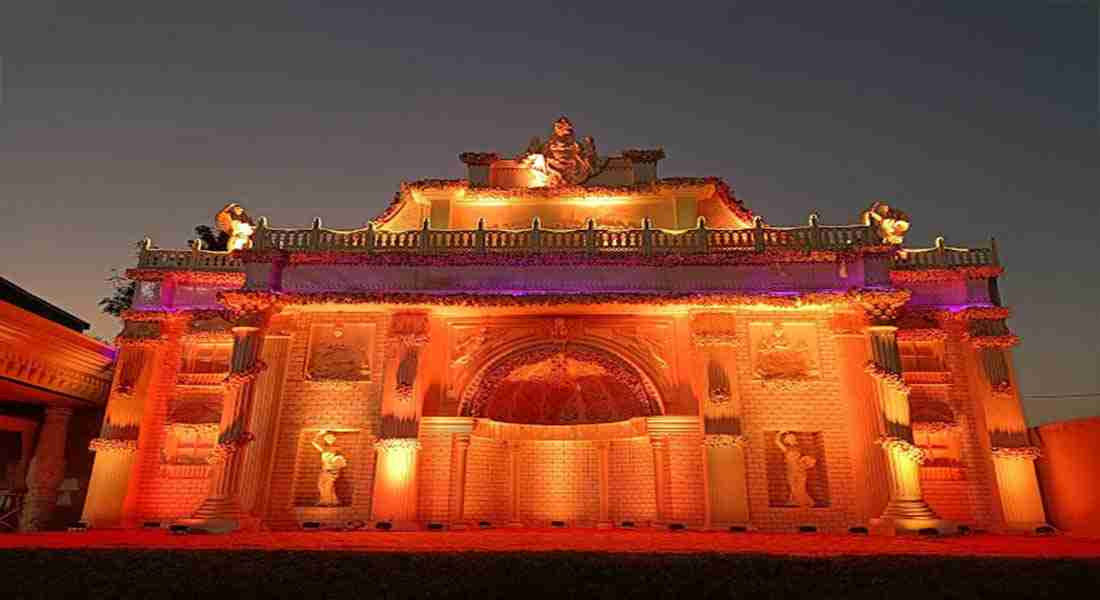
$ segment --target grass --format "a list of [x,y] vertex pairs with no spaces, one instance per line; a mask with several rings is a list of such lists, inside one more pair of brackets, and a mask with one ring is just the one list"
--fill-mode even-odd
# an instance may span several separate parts
[[753,554],[631,554],[565,551],[543,552],[365,552],[289,550],[81,549],[8,548],[0,550],[0,595],[9,598],[143,598],[212,595],[219,597],[335,598],[472,597],[480,598],[579,597],[609,598],[778,596],[816,598],[937,598],[950,597],[1013,598],[1075,597],[1096,586],[1100,575],[1100,558],[1043,558],[892,556],[789,557]]

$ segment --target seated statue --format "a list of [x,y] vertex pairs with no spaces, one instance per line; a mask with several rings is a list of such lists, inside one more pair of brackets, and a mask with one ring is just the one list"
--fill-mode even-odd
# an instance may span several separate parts
[[864,225],[875,225],[884,241],[890,244],[899,245],[903,243],[905,234],[910,226],[909,216],[904,212],[890,206],[883,202],[875,201],[861,216],[861,220]]
[[553,125],[553,133],[544,143],[537,137],[533,138],[525,151],[519,158],[520,163],[536,172],[540,177],[539,186],[577,185],[582,184],[600,171],[606,162],[600,160],[596,151],[594,139],[590,137],[577,141],[572,123],[563,115]]
[[252,247],[251,237],[254,231],[254,223],[241,206],[236,203],[229,203],[218,213],[215,219],[218,229],[230,235],[227,245],[227,251],[247,249]]

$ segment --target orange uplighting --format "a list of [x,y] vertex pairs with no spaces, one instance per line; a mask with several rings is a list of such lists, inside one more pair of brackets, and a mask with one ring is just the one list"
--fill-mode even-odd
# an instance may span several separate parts
[[524,159],[519,166],[526,168],[528,173],[529,178],[528,183],[529,187],[545,187],[549,185],[551,179],[550,172],[545,156],[541,154],[531,154]]

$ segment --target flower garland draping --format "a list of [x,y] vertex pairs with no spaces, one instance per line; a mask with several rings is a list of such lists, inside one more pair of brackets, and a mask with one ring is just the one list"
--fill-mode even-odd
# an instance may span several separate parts
[[1025,460],[1029,460],[1033,461],[1039,459],[1042,455],[1040,448],[1032,446],[1024,446],[1022,447],[994,447],[991,452],[995,458]]
[[899,392],[908,394],[911,389],[904,381],[901,375],[896,373],[890,372],[873,361],[868,361],[865,366],[865,372],[882,382],[889,387]]
[[[853,293],[836,291],[793,294],[681,292],[653,293],[570,293],[529,295],[511,294],[446,293],[440,294],[413,292],[337,292],[295,293],[241,290],[220,292],[218,298],[221,303],[237,312],[258,312],[290,305],[342,304],[417,305],[433,306],[514,307],[576,305],[606,305],[610,304],[662,306],[672,304],[686,304],[710,306],[760,306],[791,309],[826,308],[852,301]],[[894,296],[901,294],[907,297],[908,292],[893,290],[855,292],[864,300],[879,294]]]
[[91,440],[88,447],[90,452],[99,452],[108,453],[112,452],[123,453],[132,453],[138,450],[137,440],[102,438],[97,437]]
[[917,329],[899,329],[896,333],[896,337],[898,341],[912,342],[923,341],[921,342],[943,341],[949,336],[945,330],[932,328],[921,328]]
[[937,283],[969,279],[986,279],[998,277],[1004,272],[1004,268],[997,266],[963,266],[954,268],[936,269],[900,269],[891,270],[890,274],[891,284]]
[[125,274],[128,279],[139,281],[171,281],[178,284],[217,287],[240,287],[244,285],[246,277],[244,271],[207,271],[136,268],[127,270]]
[[384,452],[398,450],[418,450],[422,447],[420,441],[416,438],[381,438],[374,442],[374,448],[379,452]]
[[226,386],[231,388],[240,386],[254,380],[263,372],[267,369],[267,364],[261,360],[256,360],[253,365],[242,371],[231,373],[225,377],[225,382]]
[[959,427],[957,423],[945,421],[915,421],[911,423],[912,431],[927,434],[933,434],[958,430]]
[[708,434],[704,436],[704,446],[711,448],[744,448],[747,444],[747,439],[745,435],[722,434]]
[[910,442],[900,438],[887,436],[879,439],[877,443],[889,452],[899,455],[917,464],[922,464],[927,461],[928,455],[924,450]]
[[991,348],[1008,349],[1020,344],[1020,339],[1017,335],[1011,334],[1010,335],[988,336],[964,336],[971,344],[975,349]]

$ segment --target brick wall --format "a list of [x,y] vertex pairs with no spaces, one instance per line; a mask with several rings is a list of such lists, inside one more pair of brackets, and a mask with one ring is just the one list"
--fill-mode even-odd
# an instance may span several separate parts
[[452,484],[451,480],[452,466],[453,433],[449,432],[422,432],[420,438],[421,448],[418,455],[418,504],[419,516],[422,521],[430,521],[445,522],[450,520]]
[[468,454],[468,459],[465,500],[465,517],[472,521],[487,521],[500,525],[506,524],[509,518],[509,492],[510,478],[506,447],[501,443],[491,439],[472,436]]
[[576,441],[528,441],[518,444],[520,502],[519,506],[520,520],[526,523],[547,523],[553,520],[561,520],[570,523],[595,523],[599,518],[600,482],[598,449],[590,442]]
[[612,441],[609,457],[609,515],[612,523],[620,523],[625,520],[633,521],[639,525],[656,519],[656,491],[653,472],[653,451],[648,437]]
[[[849,401],[841,395],[837,342],[830,333],[828,315],[754,312],[736,319],[737,337],[743,341],[735,350],[742,404],[744,430],[748,439],[746,455],[750,518],[753,525],[761,530],[790,531],[801,525],[815,525],[819,530],[846,531],[857,519],[855,501],[855,481],[849,456]],[[819,432],[824,449],[829,506],[809,508],[769,506],[766,448],[775,444],[764,432],[781,430]],[[749,324],[754,321],[812,323],[816,328],[817,378],[792,386],[766,385],[755,378],[750,351]]]
[[[325,520],[330,513],[334,519],[369,520],[376,454],[371,443],[379,431],[381,399],[381,374],[384,352],[383,336],[374,341],[371,360],[372,378],[367,382],[334,383],[307,381],[305,376],[311,326],[315,323],[328,324],[376,323],[375,335],[384,336],[388,321],[385,315],[378,313],[305,313],[277,316],[269,326],[272,331],[292,334],[287,355],[287,375],[275,430],[276,438],[266,499],[258,504],[265,506],[264,519],[274,529],[296,528],[301,520]],[[296,485],[305,486],[309,480],[299,471],[315,473],[319,459],[316,450],[301,444],[303,432],[320,428],[358,430],[360,450],[343,473],[353,484],[351,505],[337,509],[296,507]]]
[[701,526],[705,518],[703,468],[703,455],[702,436],[697,434],[669,436],[668,443],[669,467],[665,507],[665,521]]

